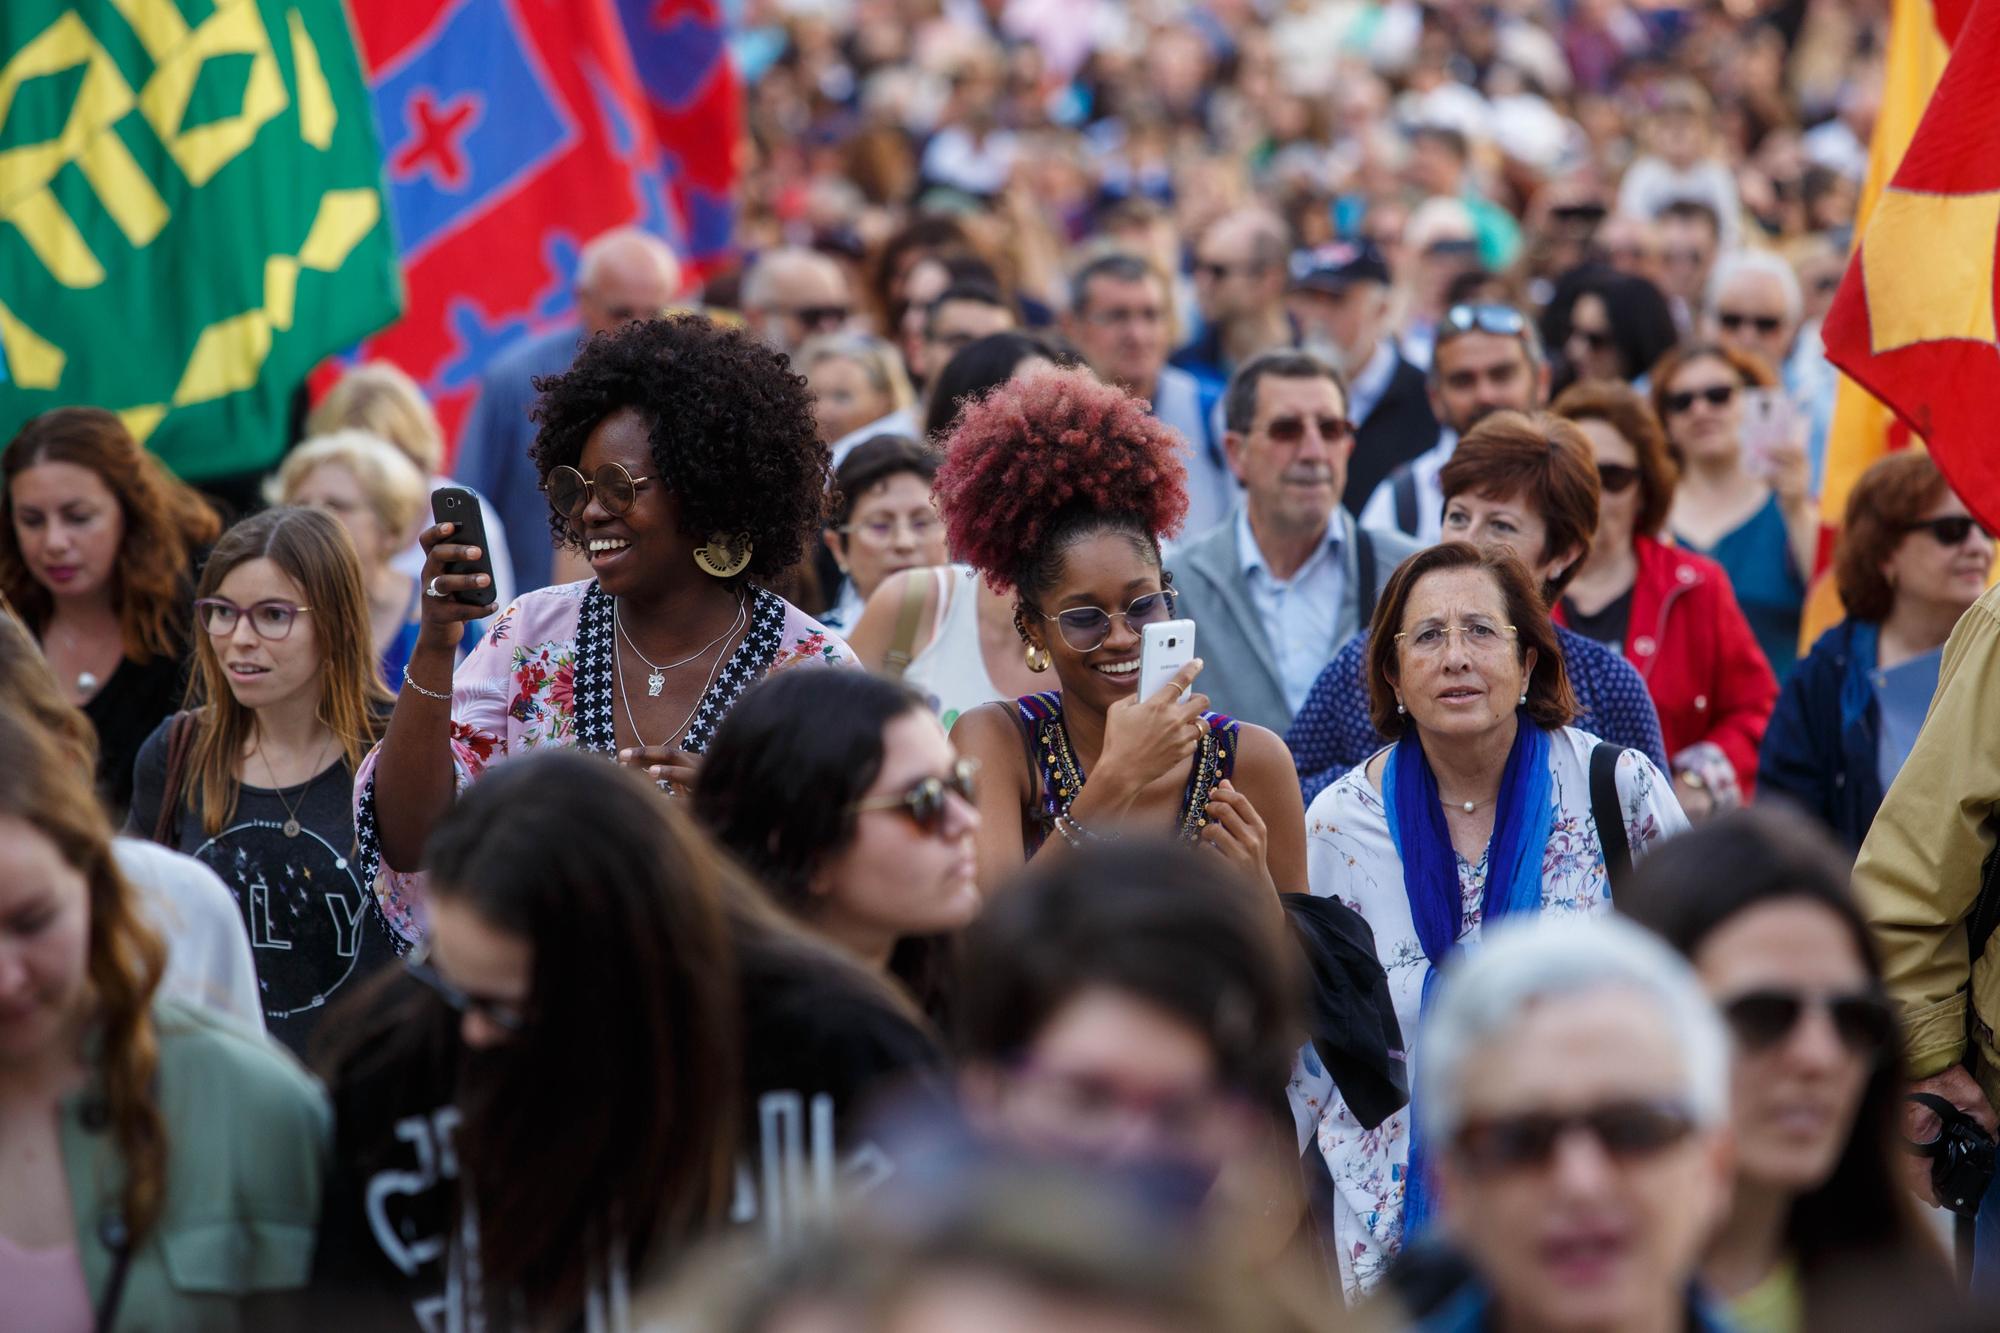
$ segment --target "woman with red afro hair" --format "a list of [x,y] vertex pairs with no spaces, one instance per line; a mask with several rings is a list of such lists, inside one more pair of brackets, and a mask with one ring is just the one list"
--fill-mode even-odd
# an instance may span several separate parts
[[1200,670],[1199,658],[1150,698],[1137,692],[1143,626],[1174,618],[1175,593],[1158,542],[1178,529],[1188,506],[1180,440],[1135,398],[1079,370],[1047,370],[1001,386],[961,412],[934,490],[952,550],[999,591],[1015,595],[1015,622],[1030,670],[1050,673],[1054,689],[966,711],[951,733],[961,753],[981,762],[978,883],[990,893],[1029,860],[1129,831],[1169,832],[1214,848],[1271,893],[1271,915],[1278,916],[1277,892],[1305,889],[1305,837],[1300,794],[1289,754],[1276,734],[1209,711],[1204,694],[1180,698]]

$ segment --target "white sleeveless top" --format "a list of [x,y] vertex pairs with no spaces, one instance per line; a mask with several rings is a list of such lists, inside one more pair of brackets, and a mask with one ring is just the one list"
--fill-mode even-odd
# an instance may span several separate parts
[[960,714],[986,702],[1002,700],[1008,697],[994,684],[986,668],[981,650],[978,611],[978,574],[969,565],[955,564],[930,571],[937,582],[938,612],[935,631],[929,643],[914,657],[904,675],[904,682],[926,695],[948,732]]

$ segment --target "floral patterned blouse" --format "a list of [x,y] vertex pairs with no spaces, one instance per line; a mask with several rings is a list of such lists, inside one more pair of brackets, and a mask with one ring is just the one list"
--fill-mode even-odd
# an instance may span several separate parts
[[[615,748],[613,599],[591,580],[544,588],[520,597],[493,622],[491,631],[454,671],[451,742],[458,789],[478,779],[491,764],[542,746],[576,746],[610,755]],[[854,656],[846,643],[778,595],[752,588],[747,630],[706,691],[679,747],[692,754],[704,754],[717,726],[747,688],[770,673],[803,665],[853,666]],[[422,874],[393,869],[381,860],[373,783],[380,745],[364,759],[354,785],[360,868],[402,949],[418,943],[427,931]]]
[[[1410,909],[1382,795],[1368,779],[1366,762],[1350,770],[1315,798],[1307,813],[1309,890],[1316,896],[1335,897],[1362,915],[1372,929],[1409,1054],[1417,1056],[1421,991],[1429,968]],[[1399,1248],[1404,1179],[1408,1158],[1409,1108],[1401,1109],[1372,1130],[1363,1130],[1308,1045],[1296,1056],[1289,1094],[1303,1149],[1314,1138],[1334,1184],[1333,1239],[1341,1281],[1350,1301],[1370,1291]],[[1603,853],[1590,809],[1587,767],[1598,737],[1567,726],[1550,735],[1554,827],[1543,859],[1543,911],[1553,914],[1596,914],[1610,910],[1610,896]],[[1668,780],[1646,756],[1627,748],[1616,766],[1616,783],[1630,847],[1636,859],[1660,839],[1688,828]],[[1470,865],[1460,856],[1456,861],[1463,899],[1464,942],[1478,938],[1487,864]]]

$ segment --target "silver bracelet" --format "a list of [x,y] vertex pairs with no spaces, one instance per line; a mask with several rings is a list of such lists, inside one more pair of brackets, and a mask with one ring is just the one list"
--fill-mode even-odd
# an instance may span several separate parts
[[439,692],[431,690],[414,681],[411,676],[409,667],[406,665],[403,675],[403,683],[421,695],[428,698],[449,703],[452,697],[449,692]]

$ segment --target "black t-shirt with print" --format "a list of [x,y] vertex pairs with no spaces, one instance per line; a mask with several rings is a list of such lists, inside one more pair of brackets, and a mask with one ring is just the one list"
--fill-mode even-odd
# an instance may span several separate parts
[[[210,837],[192,806],[192,784],[184,777],[179,816],[174,825],[177,849],[207,864],[234,893],[252,947],[266,1022],[270,1032],[301,1056],[324,1009],[343,991],[394,959],[395,952],[370,892],[360,881],[355,853],[351,769],[342,758],[304,784],[280,791],[244,784],[223,830]],[[155,830],[164,787],[170,720],[155,730],[138,752],[130,830],[149,836]],[[288,838],[286,823],[295,818],[300,830]]]

